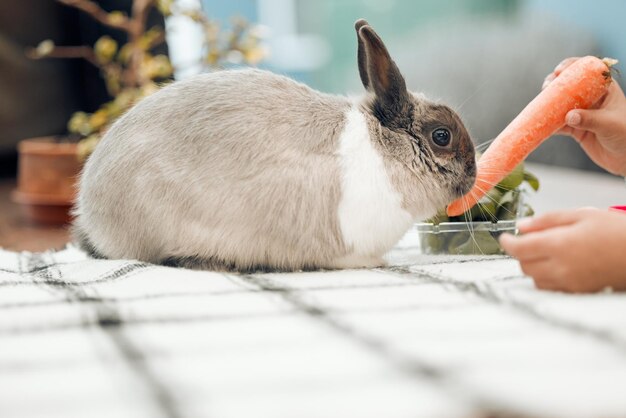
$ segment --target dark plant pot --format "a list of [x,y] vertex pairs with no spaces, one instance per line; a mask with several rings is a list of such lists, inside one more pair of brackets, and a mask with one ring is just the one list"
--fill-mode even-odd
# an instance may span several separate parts
[[20,141],[18,148],[19,155],[18,166],[18,187],[13,193],[13,200],[22,206],[24,215],[33,222],[51,225],[61,225],[71,222],[70,211],[76,196],[76,183],[83,163],[78,158],[76,143],[60,142],[54,137],[46,137]]

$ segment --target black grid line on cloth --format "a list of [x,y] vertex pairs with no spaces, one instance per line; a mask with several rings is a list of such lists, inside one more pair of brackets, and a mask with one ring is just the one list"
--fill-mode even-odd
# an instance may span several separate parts
[[[84,303],[115,302],[124,302],[167,298],[217,296],[224,295],[269,292],[272,290],[252,289],[237,289],[235,290],[197,291],[191,292],[174,292],[154,294],[149,294],[138,296],[118,298],[114,297],[107,297],[91,298],[88,296],[76,302]],[[387,283],[347,285],[335,286],[310,286],[302,289],[313,292],[318,291],[337,291],[353,289],[373,289],[395,287],[414,287],[427,285],[429,283],[409,282],[395,283],[391,284]],[[31,302],[15,302],[4,304],[0,304],[0,310],[19,308],[34,306],[51,306],[65,303],[65,299],[59,300]]]
[[[208,322],[233,321],[242,320],[272,318],[288,317],[295,312],[302,312],[298,309],[281,312],[250,312],[242,314],[222,314],[200,315],[177,318],[150,318],[134,319],[130,320],[126,319],[118,325],[128,326],[152,324],[180,324]],[[402,312],[411,312],[426,309],[435,311],[440,310],[447,310],[462,309],[468,307],[465,305],[460,305],[456,308],[448,305],[443,305],[440,307],[429,305],[427,309],[420,305],[402,305],[397,307],[358,308],[340,309],[338,308],[326,309],[327,314],[343,314],[347,313],[356,314],[369,314],[373,313],[388,314]],[[101,324],[99,320],[94,321],[85,319],[82,323],[64,323],[46,326],[24,327],[13,330],[0,330],[0,335],[19,335],[84,328],[86,326]],[[283,291],[266,291],[262,290],[254,293],[283,293]],[[101,304],[107,301],[98,302],[94,300],[94,303]],[[109,323],[106,318],[104,322]],[[303,291],[308,293],[308,289]],[[110,322],[114,325],[115,321]],[[292,291],[301,291],[295,289]]]
[[[487,417],[511,416],[510,410],[503,406],[495,405],[492,401],[475,396],[469,397],[465,388],[455,388],[449,374],[440,368],[414,358],[395,351],[388,343],[374,335],[369,334],[346,323],[332,314],[332,312],[305,300],[299,293],[306,293],[306,289],[301,290],[279,285],[270,279],[255,274],[243,275],[236,276],[249,284],[263,289],[279,293],[285,301],[292,305],[300,312],[328,326],[344,337],[349,339],[383,359],[395,369],[412,378],[424,379],[436,385],[454,396],[462,396],[468,405],[474,409],[468,416]],[[514,416],[522,418],[522,415],[515,414]]]
[[[64,294],[67,302],[78,306],[83,315],[83,323],[87,325],[98,325],[104,334],[108,336],[120,353],[121,357],[152,395],[153,403],[169,418],[178,418],[182,416],[175,404],[173,397],[170,390],[165,383],[159,380],[150,368],[146,357],[136,344],[124,333],[121,327],[124,323],[114,306],[103,302],[93,304],[92,307],[95,312],[97,321],[89,323],[83,309],[88,305],[74,303],[88,297],[92,301],[99,296],[88,296],[83,287],[87,288],[93,282],[81,283],[83,286],[73,286],[69,283],[62,280],[60,269],[55,266],[53,253],[48,253],[52,261],[47,269],[27,269],[34,272],[34,277],[43,279],[42,283]],[[119,278],[149,264],[141,263],[136,263],[124,266],[103,275],[102,280],[109,280]],[[43,262],[43,256],[38,254],[31,254],[26,259],[26,266]],[[57,278],[53,277],[56,272]]]
[[160,318],[148,318],[128,320],[118,323],[114,319],[110,321],[106,318],[102,321],[86,321],[79,323],[65,323],[46,326],[41,326],[21,327],[18,329],[0,330],[0,336],[15,335],[21,335],[84,328],[88,326],[98,325],[105,326],[110,325],[126,327],[135,325],[158,324],[186,324],[208,322],[234,321],[243,320],[273,318],[289,316],[297,311],[273,312],[251,312],[243,314],[237,314],[201,315],[179,318],[164,317]]
[[80,260],[65,262],[46,262],[43,256],[45,254],[55,254],[58,252],[45,252],[41,253],[29,253],[33,261],[31,262],[28,257],[23,257],[23,253],[19,253],[18,256],[22,261],[25,259],[32,263],[25,268],[18,263],[18,270],[14,270],[4,267],[0,267],[0,272],[17,274],[34,273],[34,272],[52,267],[60,267],[66,265],[74,264],[81,261],[89,261],[87,260]]
[[78,262],[89,261],[93,261],[93,259],[85,258],[87,259],[60,262],[55,260],[54,262],[50,263],[46,262],[42,255],[45,254],[55,254],[63,251],[53,251],[41,253],[28,253],[32,256],[30,257],[38,260],[29,266],[24,267],[23,264],[25,261],[30,262],[29,258],[24,256],[25,253],[16,253],[18,260],[18,269],[16,270],[0,267],[0,272],[20,275],[29,273],[33,273],[39,270],[46,269],[52,266],[57,267],[74,264]]
[[626,355],[626,341],[609,332],[602,330],[590,328],[578,323],[568,321],[564,319],[544,315],[540,311],[530,304],[525,303],[512,299],[502,299],[492,287],[488,286],[479,286],[475,283],[471,282],[462,282],[416,268],[400,267],[396,266],[374,270],[382,273],[391,272],[396,274],[401,277],[410,278],[429,281],[436,284],[447,285],[454,287],[460,291],[472,293],[486,301],[500,305],[504,305],[511,308],[527,317],[559,330],[568,332],[576,336],[583,336],[605,344],[614,349],[617,349],[621,354]]
[[55,290],[45,286],[45,280],[51,277],[47,272],[43,277],[27,273],[31,271],[38,270],[40,266],[45,265],[45,261],[41,253],[30,253],[28,257],[25,256],[26,253],[20,253],[17,255],[18,259],[18,271],[21,276],[25,275],[31,279],[25,283],[30,285],[34,285],[46,291],[51,294],[58,294]]
[[[82,286],[107,282],[129,277],[130,273],[150,267],[155,267],[155,265],[136,261],[126,262],[121,266],[105,273],[91,280],[83,282],[69,282],[65,280],[60,276],[56,278],[51,275],[50,271],[59,271],[59,265],[55,264],[45,263],[41,255],[37,253],[32,253],[28,259],[33,258],[36,262],[28,261],[30,267],[23,271],[10,273],[28,277],[40,277],[46,279],[46,284],[51,285],[59,285],[63,287],[70,286]],[[4,286],[27,285],[38,285],[39,283],[33,280],[25,281],[16,280],[18,281],[10,281],[0,282],[0,287]],[[63,263],[66,264],[74,264],[72,263]]]

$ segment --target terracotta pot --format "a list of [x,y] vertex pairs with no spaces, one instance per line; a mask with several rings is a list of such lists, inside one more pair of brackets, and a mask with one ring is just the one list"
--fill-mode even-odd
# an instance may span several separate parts
[[19,157],[18,164],[18,188],[13,194],[13,199],[23,207],[25,215],[31,220],[38,223],[53,224],[65,224],[71,220],[70,210],[76,195],[76,183],[83,163],[77,157],[77,143],[61,142],[53,137],[22,140],[18,146]]

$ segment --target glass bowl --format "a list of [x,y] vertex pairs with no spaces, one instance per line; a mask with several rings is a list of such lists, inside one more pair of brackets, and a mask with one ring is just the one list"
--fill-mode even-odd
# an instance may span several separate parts
[[501,220],[496,222],[486,221],[458,222],[442,222],[437,224],[424,222],[414,224],[414,230],[417,234],[421,252],[426,254],[475,255],[488,255],[503,254],[497,238],[503,233],[517,234],[517,220],[524,216],[525,206],[523,200],[523,193],[519,193],[513,213],[515,219]]
[[504,254],[498,242],[498,237],[505,232],[517,234],[516,219],[496,222],[446,222],[438,224],[426,223],[418,223],[414,225],[418,235],[421,252],[425,254],[481,255]]

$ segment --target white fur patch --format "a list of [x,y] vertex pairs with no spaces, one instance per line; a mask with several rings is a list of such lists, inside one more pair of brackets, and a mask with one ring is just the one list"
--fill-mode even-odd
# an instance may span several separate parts
[[372,144],[364,115],[355,106],[346,113],[346,125],[340,137],[339,154],[342,173],[342,196],[339,204],[338,215],[344,242],[352,250],[351,254],[357,257],[380,257],[398,241],[410,226],[413,220],[411,216],[402,206],[402,196],[394,188],[385,169],[383,158]]

